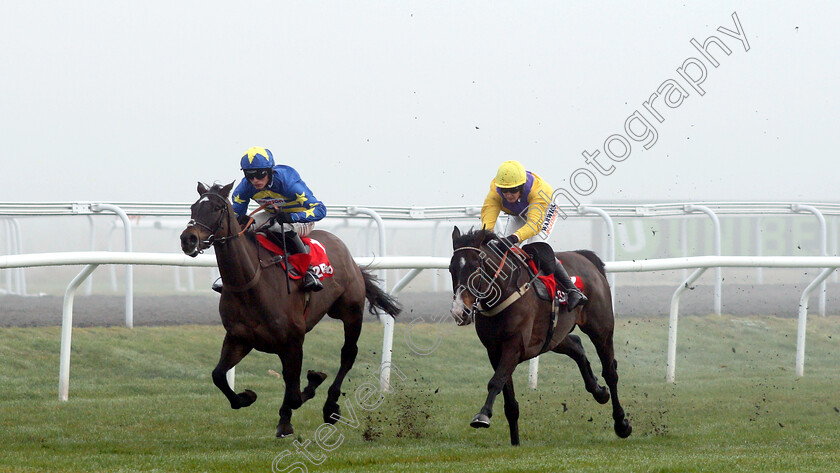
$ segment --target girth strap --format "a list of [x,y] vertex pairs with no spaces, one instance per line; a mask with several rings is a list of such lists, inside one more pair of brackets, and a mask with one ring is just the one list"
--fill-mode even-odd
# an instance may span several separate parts
[[243,292],[248,290],[254,287],[259,282],[261,274],[262,269],[260,265],[257,265],[257,269],[252,279],[247,283],[239,286],[225,283],[225,288],[234,292]]
[[548,331],[543,345],[539,353],[541,354],[546,352],[553,337],[554,332],[558,319],[558,314],[560,305],[556,297],[552,302],[552,307],[550,315]]

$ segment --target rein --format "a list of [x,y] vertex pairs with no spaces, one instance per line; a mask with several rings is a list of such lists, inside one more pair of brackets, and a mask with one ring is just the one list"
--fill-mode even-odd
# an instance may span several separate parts
[[[221,200],[224,204],[218,220],[215,225],[215,229],[210,228],[210,226],[191,218],[186,227],[197,226],[205,229],[211,233],[205,241],[200,242],[209,246],[217,244],[223,244],[244,234],[247,229],[253,221],[253,214],[266,207],[267,203],[263,205],[249,214],[250,219],[247,225],[240,231],[231,235],[216,238],[215,235],[228,215],[228,200],[224,197],[218,194],[209,192],[202,195],[215,197]],[[248,282],[243,285],[236,285],[228,284],[228,288],[234,292],[243,292],[252,288],[259,282],[261,274],[261,268],[258,263],[253,277]],[[203,250],[199,250],[198,253],[203,253]]]
[[[533,281],[529,280],[513,291],[507,298],[497,305],[493,307],[484,307],[481,301],[476,296],[476,301],[474,305],[474,310],[484,316],[491,317],[496,315],[504,310],[526,294],[531,287]],[[496,271],[490,283],[492,285],[496,280],[505,265],[508,254],[513,251],[515,247],[511,247],[504,253]],[[462,250],[474,250],[483,253],[481,249],[477,247],[461,247],[455,249],[452,253]]]
[[[216,222],[215,229],[194,219],[191,219],[186,226],[198,226],[203,228],[211,233],[209,237],[203,243],[209,246],[218,243],[222,244],[230,240],[243,235],[254,221],[253,215],[269,206],[273,206],[277,208],[275,204],[269,202],[261,205],[257,208],[248,214],[249,220],[242,230],[237,233],[223,237],[215,238],[215,234],[219,229],[224,218],[228,214],[227,203],[227,199],[217,194],[208,192],[202,195],[216,197],[222,200],[226,204],[223,208],[223,213]],[[198,252],[203,254],[203,249]]]

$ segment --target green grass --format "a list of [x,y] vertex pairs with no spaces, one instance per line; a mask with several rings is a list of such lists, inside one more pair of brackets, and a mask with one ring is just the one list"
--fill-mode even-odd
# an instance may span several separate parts
[[[406,377],[392,374],[393,389],[377,408],[365,412],[352,399],[364,383],[374,383],[381,351],[381,325],[372,322],[364,328],[358,361],[345,384],[342,402],[354,402],[359,427],[339,424],[327,443],[342,442],[329,453],[314,445],[326,388],[294,414],[295,436],[281,440],[273,439],[283,384],[267,370],[281,371],[277,357],[253,352],[237,368],[236,390],[254,389],[260,397],[252,407],[233,411],[209,378],[224,335],[220,327],[74,328],[69,402],[57,401],[59,327],[0,329],[0,471],[190,471],[271,471],[274,459],[288,449],[292,454],[275,464],[275,471],[304,471],[291,466],[299,461],[310,471],[456,471],[460,473],[498,471],[835,471],[840,457],[840,367],[840,317],[812,317],[809,321],[805,378],[794,378],[796,320],[764,317],[737,318],[713,316],[681,319],[676,385],[664,382],[667,319],[619,319],[616,330],[620,396],[635,430],[624,441],[613,434],[609,405],[598,405],[585,391],[573,361],[555,354],[541,357],[539,390],[527,389],[527,363],[514,374],[520,406],[521,447],[511,448],[500,395],[491,429],[474,430],[467,425],[483,402],[491,371],[484,351],[471,327],[443,331],[440,347],[428,356],[412,355],[405,344],[405,324],[397,324],[393,363]],[[304,368],[335,374],[341,342],[341,324],[323,322],[306,339]],[[433,325],[418,325],[411,331],[416,344],[430,346],[439,328]],[[293,442],[304,443],[323,463],[317,465],[296,451]],[[591,345],[584,341],[596,372],[601,369]]]

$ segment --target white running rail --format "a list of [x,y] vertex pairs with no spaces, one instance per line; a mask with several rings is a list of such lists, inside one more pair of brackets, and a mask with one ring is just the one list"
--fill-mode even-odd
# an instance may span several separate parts
[[[702,272],[711,267],[755,267],[788,268],[817,267],[825,269],[805,290],[800,299],[797,335],[796,376],[804,376],[805,334],[806,330],[808,297],[813,289],[820,285],[835,269],[840,268],[840,257],[760,257],[703,256],[679,258],[632,261],[606,262],[607,272],[640,272],[696,268],[695,272],[677,288],[672,298],[669,325],[667,376],[669,382],[674,382],[679,298],[684,289],[694,282]],[[180,254],[111,252],[69,252],[0,256],[0,269],[40,266],[85,265],[84,269],[71,281],[65,293],[62,318],[59,385],[59,400],[66,401],[69,395],[69,374],[73,300],[77,287],[101,264],[155,265],[211,267],[216,266],[215,256],[201,255],[195,258]],[[376,258],[354,258],[359,265],[372,269],[413,269],[391,289],[391,294],[396,294],[424,269],[443,269],[449,266],[449,257],[390,257]],[[383,336],[383,353],[380,382],[383,389],[388,385],[393,344],[393,321],[389,316],[386,320]]]

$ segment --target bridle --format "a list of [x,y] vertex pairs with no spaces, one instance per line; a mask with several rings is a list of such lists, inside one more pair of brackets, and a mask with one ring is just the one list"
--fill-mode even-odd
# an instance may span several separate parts
[[[530,279],[522,285],[514,290],[508,297],[492,307],[485,307],[481,297],[476,296],[468,287],[467,289],[475,299],[472,309],[481,314],[488,317],[494,316],[501,312],[522,297],[530,288],[533,282]],[[508,255],[512,252],[514,247],[510,246],[503,254],[496,271],[490,281],[490,286],[487,291],[495,284],[499,289],[499,294],[504,294],[516,278],[512,277],[504,288],[496,282],[498,277],[505,265]],[[465,246],[454,249],[453,253],[464,250],[474,250],[483,255],[484,251],[478,247]],[[516,268],[517,271],[522,268]]]
[[[216,243],[223,244],[232,239],[239,237],[245,230],[243,230],[235,234],[216,238],[216,233],[220,228],[223,222],[228,216],[228,200],[219,194],[209,192],[202,195],[202,197],[216,197],[222,201],[222,210],[216,223],[215,224],[215,228],[212,228],[208,225],[193,219],[188,222],[187,227],[200,227],[210,232],[210,234],[206,240],[199,242],[203,245],[206,245],[208,248]],[[198,250],[198,253],[203,253],[204,250]]]
[[[188,222],[187,227],[200,227],[210,232],[210,235],[200,243],[205,244],[209,247],[215,244],[223,244],[242,235],[253,220],[253,216],[245,227],[240,232],[218,238],[214,237],[221,227],[224,220],[229,217],[229,207],[227,198],[219,194],[207,192],[201,196],[214,197],[222,200],[222,210],[215,224],[215,228],[212,228],[208,225],[193,219]],[[253,278],[252,276],[249,281],[242,285],[227,284],[228,288],[234,292],[243,292],[253,287],[259,282],[261,274],[261,267],[258,263]],[[251,215],[265,207],[261,207],[250,214]],[[200,254],[205,250],[200,250],[196,251]]]

